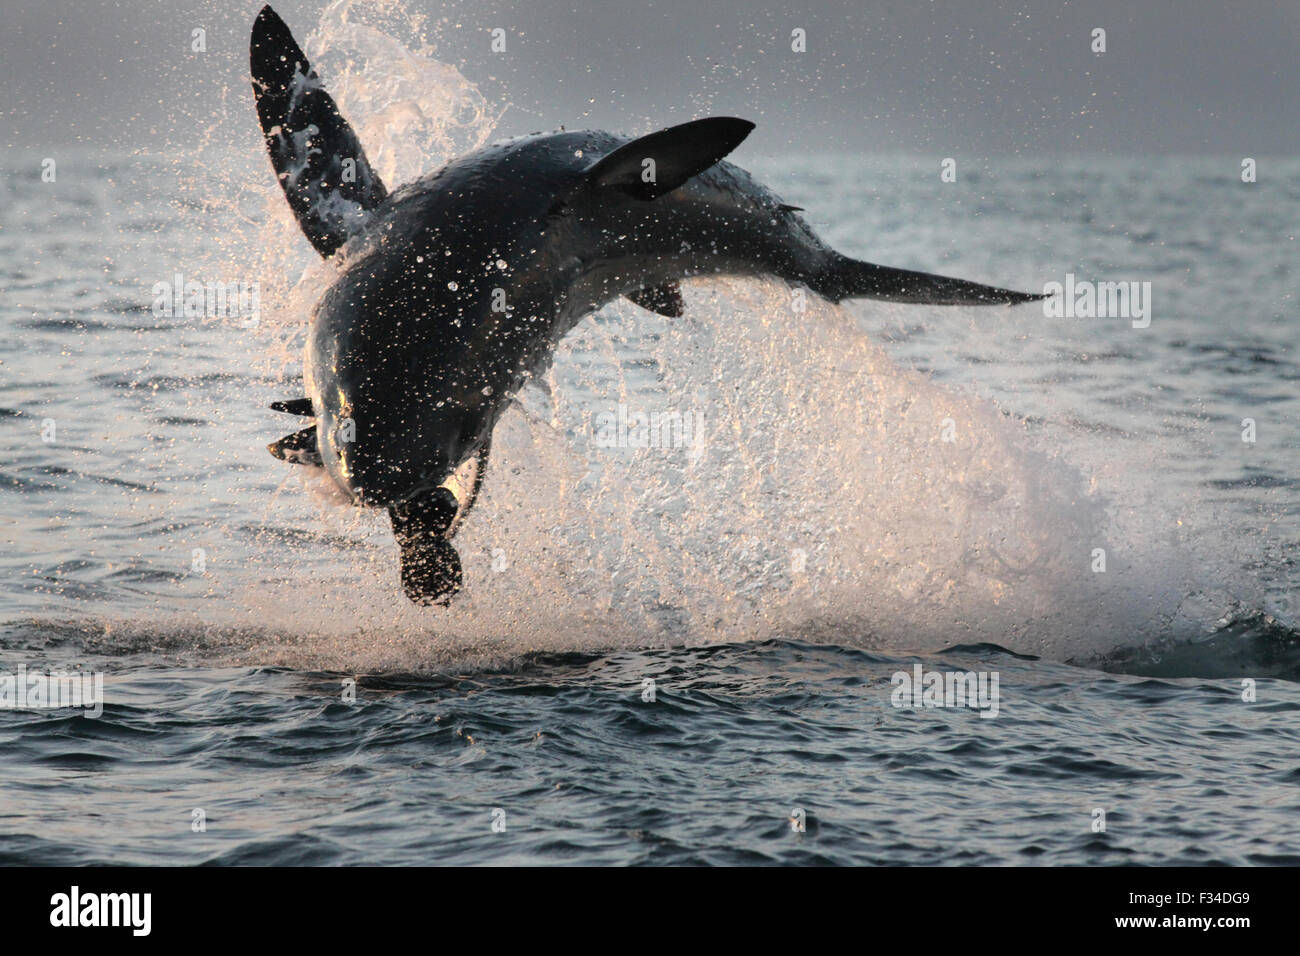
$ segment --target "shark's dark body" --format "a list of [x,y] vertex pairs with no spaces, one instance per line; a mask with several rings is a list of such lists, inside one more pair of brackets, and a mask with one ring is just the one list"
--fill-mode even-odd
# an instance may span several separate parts
[[[571,132],[531,137],[479,150],[398,191],[376,210],[372,223],[313,317],[307,368],[309,390],[320,422],[325,467],[362,503],[386,505],[438,484],[488,438],[502,408],[528,375],[549,359],[556,344],[581,318],[617,297],[645,289],[669,289],[682,277],[704,274],[774,275],[821,290],[833,283],[834,254],[823,246],[797,215],[735,165],[719,163],[653,203],[584,189],[585,170],[628,140],[600,132]],[[334,423],[344,417],[356,422],[354,441],[336,443]]]
[[252,66],[260,117],[282,186],[308,237],[324,256],[343,248],[343,270],[312,316],[306,359],[307,399],[277,406],[316,418],[316,425],[271,446],[276,455],[321,463],[357,504],[389,508],[402,553],[403,583],[409,597],[423,603],[449,597],[460,585],[459,557],[447,542],[475,496],[496,420],[529,376],[548,363],[557,343],[584,316],[621,295],[668,316],[682,314],[678,279],[702,274],[772,276],[803,285],[833,302],[851,296],[944,304],[1012,303],[1038,296],[850,260],[828,248],[796,213],[741,169],[721,160],[753,127],[743,120],[713,117],[633,140],[594,130],[532,136],[480,149],[390,194],[370,170],[359,144],[278,17],[266,7],[253,30]]

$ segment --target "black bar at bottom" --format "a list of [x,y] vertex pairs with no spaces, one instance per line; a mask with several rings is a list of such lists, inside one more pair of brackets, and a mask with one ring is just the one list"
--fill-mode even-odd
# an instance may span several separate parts
[[690,869],[601,872],[577,868],[384,869],[380,868],[0,868],[6,941],[11,945],[32,936],[77,937],[77,943],[115,939],[130,945],[147,939],[176,943],[269,943],[344,945],[371,932],[419,934],[476,924],[496,942],[506,933],[544,934],[550,942],[578,941],[606,922],[652,940],[662,931],[681,942],[682,918],[700,919],[733,942],[778,923],[814,921],[820,934],[838,926],[860,939],[886,940],[891,932],[928,936],[946,943],[995,939],[986,934],[1051,929],[1063,940],[1184,940],[1194,935],[1229,946],[1259,930],[1281,931],[1291,923],[1282,911],[1295,872],[1287,869],[1163,869],[971,868],[820,870],[731,869],[721,873]]

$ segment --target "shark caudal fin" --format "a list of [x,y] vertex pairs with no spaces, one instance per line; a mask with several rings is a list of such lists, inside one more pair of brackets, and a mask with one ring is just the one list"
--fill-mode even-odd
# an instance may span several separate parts
[[368,220],[369,213],[387,197],[387,189],[370,167],[357,136],[342,115],[281,18],[268,5],[262,9],[253,26],[250,43],[250,66],[260,123],[275,172],[303,232],[323,258],[331,255]]
[[1019,292],[943,276],[876,265],[831,253],[827,266],[811,285],[815,292],[834,302],[849,298],[862,297],[902,303],[963,306],[974,305],[1017,304],[1044,299],[1046,295]]

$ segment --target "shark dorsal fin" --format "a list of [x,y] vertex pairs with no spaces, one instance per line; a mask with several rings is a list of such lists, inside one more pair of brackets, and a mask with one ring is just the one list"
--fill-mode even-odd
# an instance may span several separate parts
[[628,142],[593,164],[588,171],[588,181],[591,186],[616,188],[638,199],[652,200],[669,192],[715,164],[737,147],[754,128],[754,124],[746,120],[729,117],[710,117],[667,128]]
[[328,258],[369,219],[368,214],[387,197],[387,189],[371,168],[360,143],[281,18],[267,5],[256,18],[250,42],[250,65],[259,118],[275,172],[303,232],[321,255]]

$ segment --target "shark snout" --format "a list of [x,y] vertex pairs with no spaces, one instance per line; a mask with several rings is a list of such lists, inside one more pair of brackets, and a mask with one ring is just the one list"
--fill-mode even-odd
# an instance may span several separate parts
[[[420,413],[421,406],[389,401],[371,402],[363,395],[349,395],[334,410],[325,408],[319,420],[321,461],[342,490],[359,506],[386,507],[407,500],[424,489],[443,482],[454,466],[452,456],[459,429]],[[346,394],[341,388],[334,393],[342,397]]]

